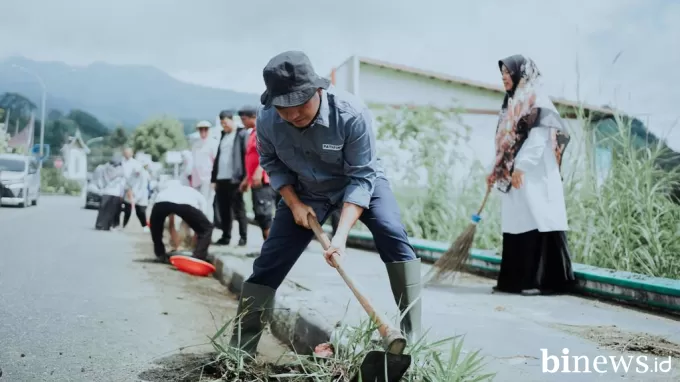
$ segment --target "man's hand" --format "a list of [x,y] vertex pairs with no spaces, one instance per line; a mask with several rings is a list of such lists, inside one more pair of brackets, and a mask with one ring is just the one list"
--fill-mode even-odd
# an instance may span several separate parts
[[523,177],[524,173],[520,170],[516,169],[513,171],[511,183],[513,188],[518,189],[523,185]]
[[216,190],[216,183],[211,183],[211,188],[212,190]]
[[239,186],[239,190],[241,193],[245,193],[248,189],[248,183],[247,178],[241,182]]
[[262,167],[258,166],[258,167],[255,171],[253,177],[253,187],[257,187],[258,188],[262,186],[263,172],[263,171]]
[[336,268],[332,260],[334,254],[338,254],[338,262],[344,256],[346,247],[346,237],[340,237],[336,234],[331,241],[331,245],[324,253],[324,257],[326,261],[330,266]]
[[309,206],[308,206],[301,202],[298,202],[291,205],[290,208],[296,223],[297,224],[306,228],[311,229],[308,222],[308,216],[311,214],[316,219],[316,215],[313,209]]

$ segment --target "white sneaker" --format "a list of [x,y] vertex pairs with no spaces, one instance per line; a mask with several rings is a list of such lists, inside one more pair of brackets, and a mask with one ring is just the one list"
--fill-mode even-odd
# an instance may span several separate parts
[[143,227],[143,231],[146,233],[149,233],[150,231],[149,227],[148,226],[144,226],[146,227]]

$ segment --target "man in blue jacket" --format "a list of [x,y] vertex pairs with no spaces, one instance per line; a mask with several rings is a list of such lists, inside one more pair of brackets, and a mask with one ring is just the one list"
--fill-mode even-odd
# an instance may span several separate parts
[[309,213],[323,223],[333,211],[341,209],[341,216],[329,250],[323,254],[330,265],[330,257],[335,251],[343,256],[349,231],[357,220],[361,220],[373,234],[377,250],[386,266],[395,300],[402,311],[411,305],[401,324],[403,331],[410,336],[418,335],[420,328],[420,265],[401,222],[400,211],[377,157],[372,113],[362,101],[348,93],[329,88],[330,82],[316,74],[307,56],[303,52],[289,51],[273,57],[262,72],[267,90],[261,96],[262,107],[257,114],[257,135],[260,164],[270,177],[270,185],[283,196],[284,203],[278,205],[271,229],[253,266],[253,272],[243,285],[238,311],[241,333],[232,335],[231,344],[251,354],[255,353],[267,312],[272,309],[275,292],[314,236],[307,220]]

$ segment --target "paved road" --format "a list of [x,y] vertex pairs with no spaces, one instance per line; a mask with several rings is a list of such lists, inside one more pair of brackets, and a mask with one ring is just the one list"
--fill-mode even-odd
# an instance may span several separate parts
[[[96,212],[82,209],[80,198],[42,196],[38,206],[24,209],[0,207],[0,367],[3,373],[0,381],[102,381],[173,380],[158,364],[184,362],[189,356],[167,358],[183,348],[182,353],[201,353],[208,350],[207,339],[234,312],[234,302],[214,279],[192,277],[173,270],[167,266],[142,262],[150,256],[149,240],[134,220],[125,232],[100,232],[93,229]],[[275,352],[283,349],[276,345],[265,347]]]

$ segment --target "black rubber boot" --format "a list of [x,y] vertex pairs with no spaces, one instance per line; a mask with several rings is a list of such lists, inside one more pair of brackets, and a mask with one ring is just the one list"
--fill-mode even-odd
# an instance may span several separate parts
[[[250,355],[251,357],[255,357],[258,344],[263,330],[269,318],[274,305],[275,290],[267,286],[246,282],[244,281],[237,311],[237,315],[234,321],[234,326],[230,342],[230,346],[234,348],[238,348]],[[240,324],[240,337],[239,334],[239,322]]]
[[403,317],[401,321],[401,329],[411,343],[420,339],[421,331],[421,317],[422,306],[420,298],[422,285],[421,284],[421,262],[419,258],[411,261],[386,263],[386,266],[391,287],[395,300]]

